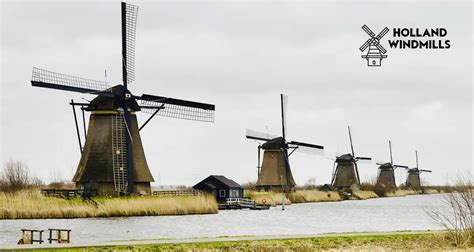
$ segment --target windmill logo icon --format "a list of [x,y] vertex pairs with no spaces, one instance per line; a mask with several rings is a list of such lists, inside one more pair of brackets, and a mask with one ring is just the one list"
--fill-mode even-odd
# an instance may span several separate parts
[[370,37],[359,49],[363,52],[368,48],[367,54],[362,56],[363,59],[364,57],[367,61],[368,66],[381,66],[381,62],[383,58],[387,58],[387,55],[384,54],[388,51],[380,44],[380,40],[389,30],[386,26],[376,37],[375,34],[370,29],[370,28],[363,24],[362,28]]

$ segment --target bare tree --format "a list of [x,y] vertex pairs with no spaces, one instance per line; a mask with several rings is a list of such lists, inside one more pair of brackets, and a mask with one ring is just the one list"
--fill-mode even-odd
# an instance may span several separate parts
[[40,186],[42,183],[40,179],[35,177],[31,177],[27,166],[23,163],[19,161],[8,160],[5,164],[3,171],[1,175],[0,184],[0,189],[6,191],[16,191],[30,187],[36,186]]
[[448,205],[448,210],[434,209],[426,211],[432,220],[445,228],[447,232],[447,238],[457,245],[462,246],[473,243],[474,235],[474,227],[473,220],[474,212],[473,208],[474,196],[474,190],[471,176],[459,176],[456,188],[456,191],[451,192],[444,195],[443,202]]
[[22,162],[10,160],[6,162],[4,172],[4,176],[7,181],[8,182],[11,189],[12,190],[19,190],[25,188],[29,185],[29,172],[27,167]]
[[317,188],[317,184],[316,177],[311,177],[311,179],[310,177],[306,183],[305,182],[304,188],[310,190],[318,189]]

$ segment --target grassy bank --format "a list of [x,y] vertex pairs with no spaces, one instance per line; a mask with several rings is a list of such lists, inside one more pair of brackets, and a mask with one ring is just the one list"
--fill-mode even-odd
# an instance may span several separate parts
[[272,240],[257,240],[222,242],[211,242],[171,244],[142,245],[132,246],[118,246],[98,247],[67,249],[67,251],[120,251],[124,250],[133,251],[139,251],[143,250],[152,251],[304,251],[327,250],[368,250],[372,251],[401,250],[423,250],[427,251],[440,250],[472,250],[472,244],[462,247],[457,247],[444,238],[443,234],[398,234],[382,235],[350,236],[347,234],[341,234],[341,236],[333,237],[292,239]]
[[[315,189],[301,189],[291,193],[286,193],[284,198],[285,204],[319,202],[331,202],[343,200],[339,194],[339,193],[331,191],[328,192]],[[249,197],[257,202],[257,204],[263,204],[264,202],[273,206],[280,205],[283,200],[281,192],[261,192],[250,190],[245,190],[245,196]],[[368,190],[355,190],[349,199],[358,200],[363,200],[380,197],[374,191]],[[393,192],[388,192],[382,197],[401,197],[411,195],[421,194],[423,192],[419,191],[400,189]],[[437,190],[426,190],[425,194],[439,193]]]
[[218,213],[217,204],[214,198],[208,195],[192,196],[158,197],[149,196],[145,197],[109,198],[96,198],[98,205],[91,204],[78,199],[73,199],[69,200],[43,196],[37,191],[29,190],[31,191],[22,191],[12,194],[8,193],[0,193],[0,219],[19,219],[54,218],[69,218],[102,217],[138,216],[173,215],[196,214],[203,214]]

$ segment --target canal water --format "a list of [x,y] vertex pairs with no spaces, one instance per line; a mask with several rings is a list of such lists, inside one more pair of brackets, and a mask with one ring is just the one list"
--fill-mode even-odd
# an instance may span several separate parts
[[222,210],[218,214],[204,215],[137,217],[105,218],[12,220],[0,220],[0,245],[7,245],[16,244],[20,236],[20,229],[36,229],[61,228],[72,229],[71,236],[73,243],[139,239],[180,238],[258,235],[315,234],[333,232],[395,231],[408,230],[432,230],[441,229],[425,214],[428,209],[447,207],[442,203],[443,195],[416,195],[403,197],[335,202],[296,204],[285,206],[286,210],[282,211],[280,206],[265,211],[239,210]]

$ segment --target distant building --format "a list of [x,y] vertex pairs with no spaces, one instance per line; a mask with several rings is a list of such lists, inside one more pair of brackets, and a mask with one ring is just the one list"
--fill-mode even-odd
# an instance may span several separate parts
[[211,175],[197,184],[193,186],[193,189],[200,190],[206,192],[211,193],[215,196],[217,201],[225,201],[229,198],[243,198],[244,190],[242,186],[234,181],[225,177],[221,175]]

